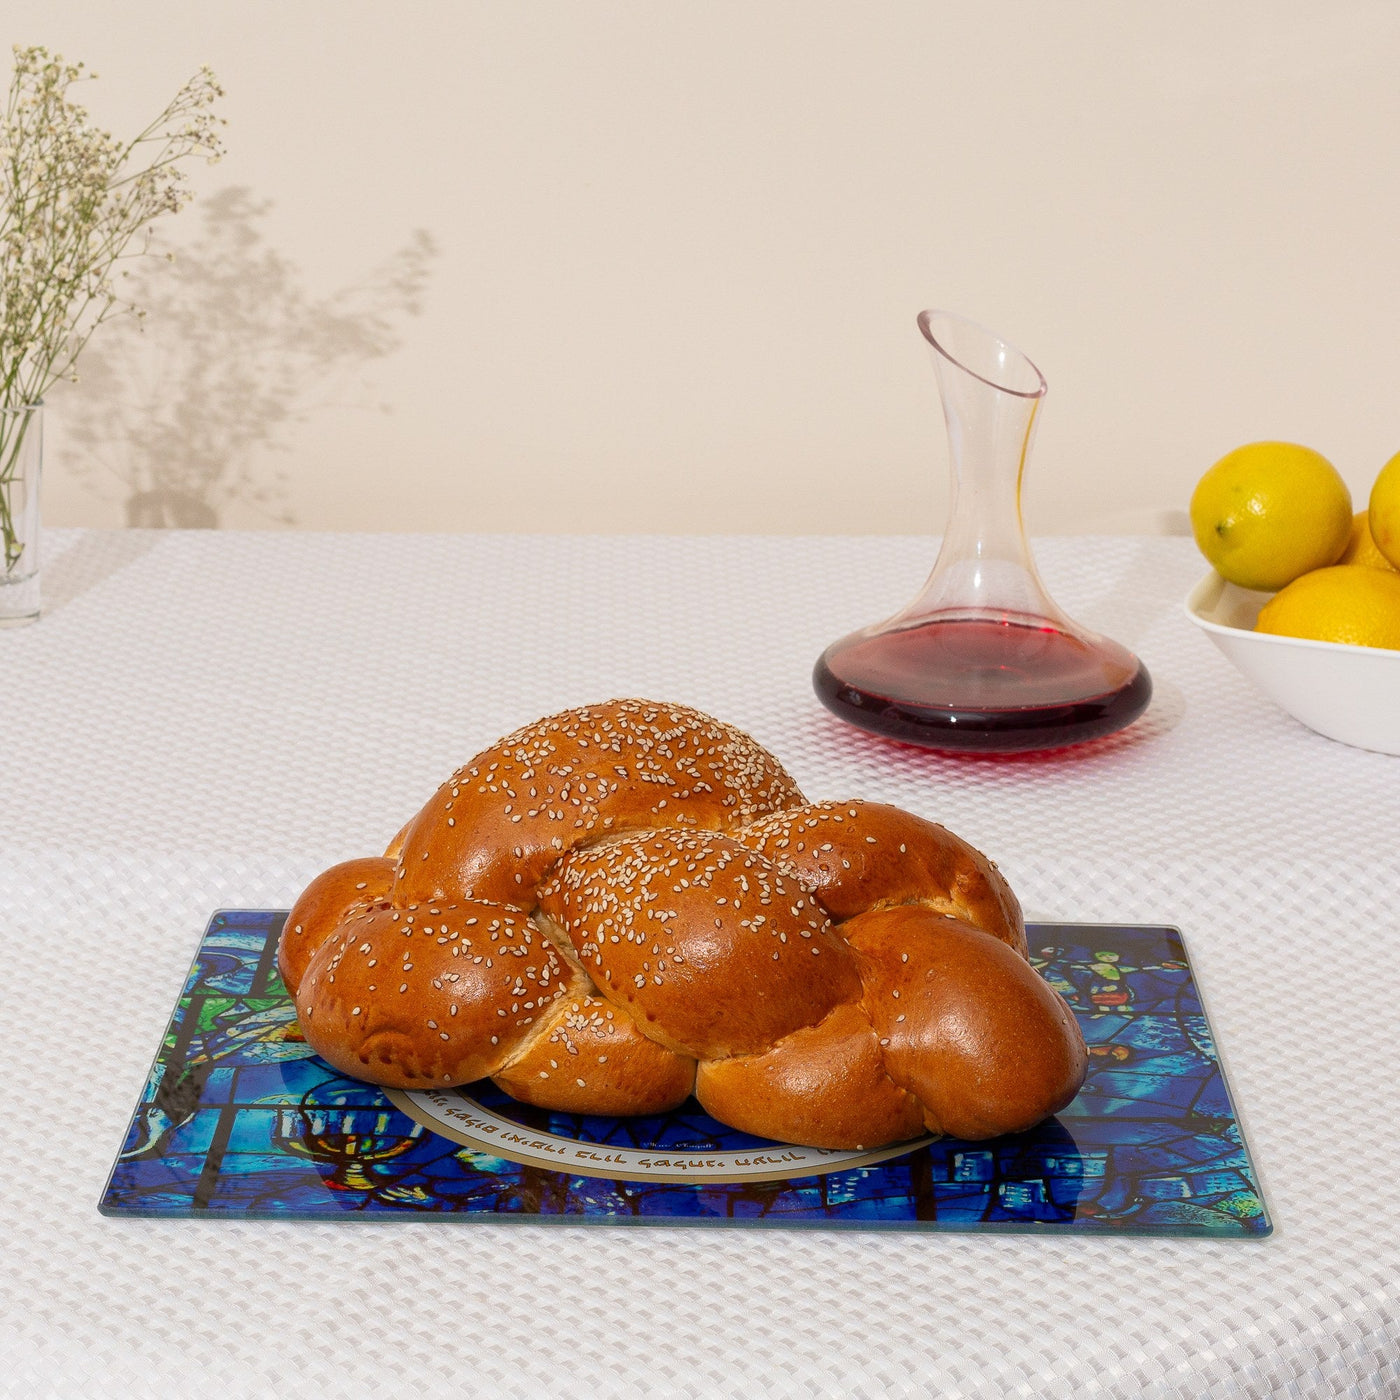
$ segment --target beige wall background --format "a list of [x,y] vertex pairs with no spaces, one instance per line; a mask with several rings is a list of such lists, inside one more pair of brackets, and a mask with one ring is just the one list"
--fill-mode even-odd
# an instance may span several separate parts
[[1400,7],[1390,3],[1017,4],[756,2],[540,3],[218,0],[183,6],[146,0],[5,0],[3,31],[15,43],[43,43],[99,72],[86,101],[100,124],[129,134],[206,61],[226,85],[227,159],[195,173],[199,198],[164,229],[179,259],[137,269],[132,282],[151,310],[141,337],[106,328],[49,414],[45,517],[53,524],[185,523],[322,529],[900,533],[939,528],[945,512],[946,454],[938,398],[914,315],[940,305],[988,324],[1032,356],[1049,380],[1026,511],[1036,532],[1178,530],[1194,479],[1230,447],[1265,436],[1303,441],[1331,456],[1359,498],[1400,441]]

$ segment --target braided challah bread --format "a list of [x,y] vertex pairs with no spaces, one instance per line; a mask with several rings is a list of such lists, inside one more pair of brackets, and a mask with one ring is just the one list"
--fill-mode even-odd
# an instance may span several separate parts
[[351,1076],[396,1088],[446,1087],[489,1077],[512,1097],[552,1110],[608,1114],[662,1113],[693,1094],[715,1119],[763,1137],[825,1148],[870,1148],[931,1132],[977,1139],[1028,1128],[1069,1103],[1084,1079],[1087,1052],[1070,1008],[1029,965],[1020,906],[994,865],[946,829],[893,807],[856,801],[808,803],[775,758],[741,731],[683,706],[621,700],[553,715],[506,737],[457,771],[396,837],[385,856],[350,860],[320,874],[294,904],[279,946],[279,963],[308,1043],[334,1067]]

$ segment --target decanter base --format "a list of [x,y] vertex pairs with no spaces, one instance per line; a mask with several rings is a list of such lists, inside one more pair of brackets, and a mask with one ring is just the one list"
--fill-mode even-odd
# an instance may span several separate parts
[[961,752],[1014,753],[1069,746],[1109,734],[1128,726],[1146,710],[1153,692],[1149,674],[1135,656],[1117,644],[1100,640],[1098,645],[1055,628],[984,620],[943,620],[905,629],[845,639],[827,650],[814,667],[813,685],[823,704],[841,719],[879,736],[934,749]]

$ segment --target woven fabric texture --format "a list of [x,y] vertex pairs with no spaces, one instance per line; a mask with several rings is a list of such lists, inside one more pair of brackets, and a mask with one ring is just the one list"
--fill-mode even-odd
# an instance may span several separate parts
[[[19,1395],[434,1396],[1110,1397],[1391,1397],[1400,1395],[1400,1224],[1390,1206],[1399,1156],[1400,762],[1317,737],[1257,695],[1183,616],[1181,600],[1203,569],[1189,540],[1045,539],[1036,552],[1050,591],[1071,614],[1135,648],[1157,683],[1152,709],[1134,728],[1077,753],[958,759],[892,746],[845,728],[815,702],[809,669],[826,642],[907,602],[933,560],[929,539],[363,536],[51,531],[45,561],[46,614],[37,626],[1,634],[0,1073],[8,1089],[0,1189],[0,1393]],[[205,920],[215,907],[284,907],[325,864],[378,850],[456,765],[506,731],[551,711],[623,694],[683,701],[746,728],[781,757],[810,797],[888,800],[942,822],[992,854],[1032,913],[1075,920],[1174,923],[1183,928],[1277,1229],[1265,1243],[753,1230],[622,1229],[410,1222],[346,1226],[104,1220],[95,1205]]]

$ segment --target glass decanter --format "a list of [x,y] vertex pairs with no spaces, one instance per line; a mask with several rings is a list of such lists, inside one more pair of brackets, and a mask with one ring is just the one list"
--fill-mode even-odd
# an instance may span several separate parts
[[1124,647],[1075,623],[1049,597],[1035,567],[1021,515],[1021,489],[1046,381],[1034,364],[1007,342],[972,322],[942,311],[922,311],[917,322],[930,348],[947,422],[952,472],[952,504],[948,524],[933,571],[915,601],[886,621],[851,634],[828,647],[814,666],[813,684],[821,701],[840,718],[881,736],[934,749],[1006,753],[1066,746],[1111,733],[1139,718],[1151,699],[1151,679],[1139,660]]

